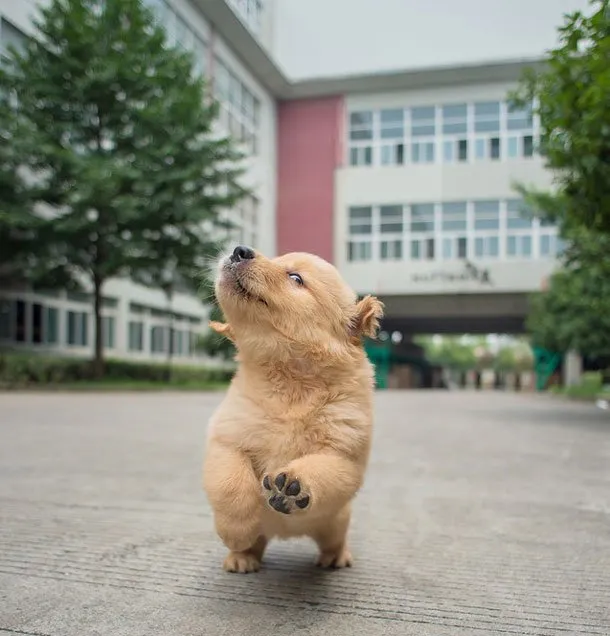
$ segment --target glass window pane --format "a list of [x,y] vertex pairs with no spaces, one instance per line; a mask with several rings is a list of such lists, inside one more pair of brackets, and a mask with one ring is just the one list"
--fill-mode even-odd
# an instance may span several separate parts
[[520,238],[522,238],[521,253],[524,256],[531,256],[532,250],[532,240],[531,236],[524,236]]
[[483,257],[484,255],[484,243],[483,238],[476,238],[475,241],[475,256],[478,257]]
[[507,239],[507,254],[510,256],[514,256],[516,253],[516,247],[517,245],[516,236],[508,236]]
[[451,259],[453,255],[453,239],[452,239],[447,238],[443,239],[443,259]]
[[446,231],[451,231],[466,230],[466,202],[449,202],[442,204],[442,229]]
[[534,153],[534,149],[533,136],[525,136],[523,139],[523,157],[532,157]]
[[476,139],[475,146],[475,155],[477,159],[482,159],[486,158],[486,146],[485,139]]
[[402,219],[403,210],[401,205],[380,206],[380,230],[383,233],[398,232],[403,232],[403,217]]
[[433,136],[436,130],[435,123],[435,107],[416,107],[411,110],[411,136]]
[[412,259],[416,260],[420,258],[420,241],[413,240],[415,241],[411,241],[411,250],[410,254]]
[[482,102],[474,104],[474,124],[475,132],[498,132],[500,129],[500,102]]
[[58,308],[47,307],[46,314],[46,342],[49,344],[56,344],[58,341]]
[[430,232],[434,231],[434,204],[413,204],[411,207],[411,232]]
[[518,157],[519,151],[519,137],[509,137],[508,140],[507,153],[509,158],[514,158]]
[[488,255],[494,257],[499,256],[499,239],[497,236],[488,237]]
[[443,144],[443,149],[444,161],[448,162],[452,162],[454,159],[454,155],[455,141],[445,141]]
[[457,105],[446,105],[442,107],[443,133],[446,134],[465,133],[467,130],[467,104],[459,104]]
[[458,143],[458,160],[461,161],[467,161],[468,155],[468,144],[467,140],[459,140]]

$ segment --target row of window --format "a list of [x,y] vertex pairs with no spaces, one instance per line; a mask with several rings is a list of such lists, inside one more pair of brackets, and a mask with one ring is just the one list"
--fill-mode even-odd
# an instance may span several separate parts
[[214,95],[221,105],[220,120],[223,125],[233,137],[243,143],[250,154],[257,154],[259,145],[258,136],[260,113],[260,102],[238,77],[223,61],[216,57],[214,63]]
[[[243,143],[249,153],[256,154],[258,147],[258,129],[260,102],[225,62],[216,57],[214,61],[213,77],[214,95],[221,105],[220,122],[235,139]],[[192,52],[196,72],[203,75],[207,73],[208,48],[204,39],[192,29],[185,19],[165,0],[143,0],[153,11],[165,29],[168,43],[172,46],[179,46]],[[255,9],[247,4],[243,7],[246,15],[254,15]]]
[[205,75],[207,71],[207,66],[208,52],[207,45],[204,39],[199,33],[194,30],[184,17],[179,14],[169,3],[164,0],[143,0],[143,3],[149,7],[154,13],[158,19],[159,23],[164,27],[167,41],[170,46],[178,46],[192,53],[195,72],[200,75]]
[[[62,344],[60,334],[60,308],[33,302],[28,312],[28,302],[20,300],[0,300],[0,340],[27,344],[56,345]],[[67,310],[65,317],[65,335],[64,344],[69,347],[87,347],[93,345],[92,315],[87,311]],[[173,336],[173,354],[186,356],[194,354],[197,335],[182,324],[179,328],[171,329]],[[151,353],[168,353],[170,344],[170,326],[154,325],[149,327],[150,341],[149,349]],[[128,324],[128,349],[133,352],[143,352],[145,348],[145,323],[141,320],[131,320]],[[116,316],[102,316],[102,339],[104,348],[112,350],[116,347]]]
[[468,258],[554,258],[562,248],[555,225],[533,218],[518,199],[500,200],[453,201],[439,203],[393,204],[374,206],[355,206],[348,209],[348,228],[347,257],[349,261],[386,260],[448,260]]
[[353,111],[348,115],[349,163],[356,166],[385,165],[402,165],[406,163],[446,163],[509,159],[534,156],[536,135],[534,118],[531,107],[518,108],[501,101],[487,101],[483,102]]

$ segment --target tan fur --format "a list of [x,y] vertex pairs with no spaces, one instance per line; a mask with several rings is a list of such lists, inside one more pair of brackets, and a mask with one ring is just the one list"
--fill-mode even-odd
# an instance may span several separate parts
[[[211,328],[231,339],[236,344],[238,368],[225,398],[211,418],[204,462],[204,487],[214,513],[216,531],[230,552],[223,565],[228,571],[249,572],[258,570],[267,541],[271,539],[310,536],[319,545],[319,566],[346,567],[353,562],[346,543],[352,499],[362,485],[371,445],[374,373],[362,347],[362,335],[374,336],[384,306],[370,295],[359,301],[332,265],[313,255],[295,252],[271,260],[258,253],[254,259],[237,263],[222,259],[216,283],[216,295],[228,323],[211,323]],[[303,287],[288,276],[297,272],[304,280]]]

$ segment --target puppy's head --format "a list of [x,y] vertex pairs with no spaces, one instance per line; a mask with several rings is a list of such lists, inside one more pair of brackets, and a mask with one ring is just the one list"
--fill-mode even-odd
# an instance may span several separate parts
[[280,347],[297,353],[339,354],[360,343],[362,336],[375,337],[384,306],[376,298],[368,296],[359,301],[355,294],[343,280],[335,267],[319,257],[305,253],[290,253],[270,260],[249,247],[237,246],[230,256],[220,260],[215,286],[216,296],[228,323],[211,323],[212,328],[233,340],[239,349],[276,350]]

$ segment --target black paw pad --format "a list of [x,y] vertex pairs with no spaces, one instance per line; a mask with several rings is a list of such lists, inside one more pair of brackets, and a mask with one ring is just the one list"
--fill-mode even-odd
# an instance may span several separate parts
[[286,498],[279,494],[277,494],[272,496],[269,500],[269,504],[277,511],[284,514],[289,514],[290,512],[289,507],[288,509]]
[[286,489],[286,495],[291,496],[296,496],[300,493],[301,489],[300,484],[298,480],[294,480],[289,484],[288,485]]
[[276,477],[275,481],[275,485],[280,492],[284,487],[286,483],[287,477],[286,473],[281,473]]
[[270,476],[266,475],[263,480],[263,485],[266,490],[271,490],[271,486],[269,477]]
[[303,497],[295,501],[296,506],[300,508],[300,509],[304,509],[308,506],[310,501],[310,498],[307,494]]

